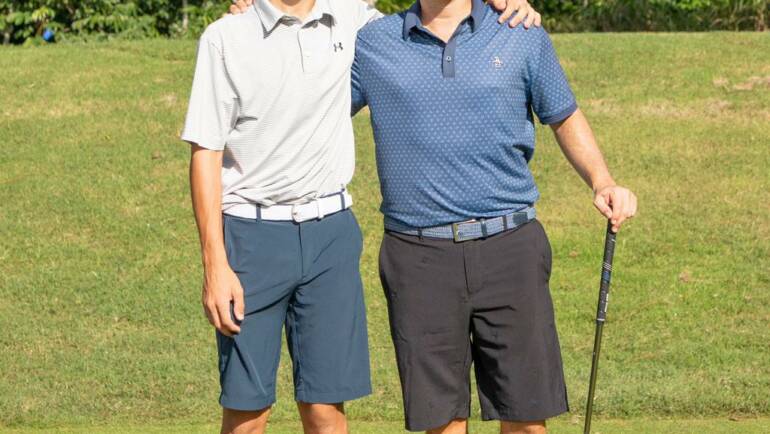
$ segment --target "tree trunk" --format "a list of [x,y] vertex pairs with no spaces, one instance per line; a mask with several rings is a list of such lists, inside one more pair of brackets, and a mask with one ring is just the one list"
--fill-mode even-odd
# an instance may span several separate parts
[[[3,33],[3,45],[7,45],[10,44],[10,41],[13,29],[13,24],[6,22],[6,26]],[[8,12],[9,14],[13,13],[13,7],[12,3],[9,7]],[[5,17],[0,17],[0,18],[4,18]]]
[[183,15],[182,26],[184,31],[187,32],[189,24],[188,7],[188,0],[182,0],[182,5]]

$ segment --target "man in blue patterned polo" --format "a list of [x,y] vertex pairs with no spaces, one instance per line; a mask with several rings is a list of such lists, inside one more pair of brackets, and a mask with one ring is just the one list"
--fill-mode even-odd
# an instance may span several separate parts
[[359,32],[353,69],[353,113],[369,105],[376,146],[376,156],[381,185],[385,231],[380,258],[381,277],[388,301],[390,324],[401,379],[407,429],[432,433],[466,433],[470,406],[470,367],[475,368],[483,420],[501,420],[501,433],[545,433],[545,420],[568,410],[566,390],[550,292],[551,250],[544,229],[536,219],[534,205],[540,195],[528,166],[535,148],[534,115],[553,130],[560,147],[577,172],[594,191],[594,206],[612,222],[614,231],[636,212],[636,198],[630,190],[615,185],[587,122],[577,105],[549,38],[543,29],[512,28],[498,24],[497,14],[480,0],[419,0],[408,11],[370,23]]

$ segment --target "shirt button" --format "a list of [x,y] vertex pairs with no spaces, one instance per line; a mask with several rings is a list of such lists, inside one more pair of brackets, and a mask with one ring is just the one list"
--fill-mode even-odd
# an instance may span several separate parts
[[452,57],[450,56],[446,56],[446,59],[444,59],[448,62],[451,62],[452,61]]

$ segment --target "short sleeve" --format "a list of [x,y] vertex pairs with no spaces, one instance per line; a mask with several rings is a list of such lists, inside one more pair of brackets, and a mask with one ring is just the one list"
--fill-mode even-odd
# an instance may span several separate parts
[[577,110],[577,103],[557,56],[550,38],[543,29],[533,29],[529,31],[540,32],[537,36],[539,40],[535,56],[530,62],[530,94],[532,108],[542,124],[551,124],[563,121]]
[[221,51],[209,38],[205,32],[199,42],[193,84],[186,117],[181,139],[211,150],[223,150],[228,136],[235,124],[238,116],[238,99],[226,70]]
[[359,37],[359,41],[356,45],[356,54],[351,69],[351,116],[355,115],[360,110],[367,105],[366,96],[361,73],[362,65],[361,63],[360,48],[362,44]]

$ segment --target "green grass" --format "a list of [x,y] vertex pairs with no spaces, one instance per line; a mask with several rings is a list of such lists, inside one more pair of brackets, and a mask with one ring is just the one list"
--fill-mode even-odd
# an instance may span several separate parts
[[[639,434],[643,433],[656,434],[667,432],[681,434],[700,434],[704,433],[715,434],[766,434],[770,423],[770,419],[727,420],[723,419],[688,419],[666,420],[634,419],[630,420],[619,420],[597,421],[591,426],[594,434]],[[179,425],[175,426],[161,425],[147,425],[112,427],[104,427],[94,426],[56,429],[57,434],[207,434],[218,432],[219,425],[214,424],[204,424],[200,425]],[[350,431],[355,434],[373,434],[406,433],[401,422],[383,421],[378,422],[352,421]],[[576,434],[582,432],[582,422],[577,420],[570,421],[558,419],[552,423],[548,423],[548,431],[553,434]],[[301,432],[301,425],[296,421],[271,422],[267,431],[271,434],[295,434]],[[498,425],[492,422],[471,422],[470,431],[475,434],[499,434]],[[30,429],[12,429],[1,431],[5,434],[48,434],[50,429]]]
[[[177,140],[191,80],[194,43],[187,41],[144,42],[0,49],[0,367],[0,428],[50,431],[57,426],[87,427],[64,432],[211,432],[219,414],[214,339],[198,305],[201,270],[185,175],[189,148]],[[770,38],[765,34],[603,34],[559,35],[554,38],[564,66],[619,182],[634,188],[640,198],[640,214],[618,237],[612,300],[605,335],[596,405],[598,431],[617,432],[770,432],[770,188]],[[533,168],[543,195],[537,210],[551,238],[554,252],[553,293],[573,414],[555,421],[554,432],[578,432],[588,377],[604,223],[591,206],[591,195],[560,154],[548,130],[540,128]],[[352,188],[367,247],[361,264],[367,292],[375,394],[347,406],[357,432],[400,432],[400,394],[376,264],[381,222],[373,147],[367,118],[355,119],[358,141],[358,170]],[[288,358],[284,357],[280,373],[279,402],[275,409],[276,432],[296,432]]]

